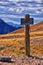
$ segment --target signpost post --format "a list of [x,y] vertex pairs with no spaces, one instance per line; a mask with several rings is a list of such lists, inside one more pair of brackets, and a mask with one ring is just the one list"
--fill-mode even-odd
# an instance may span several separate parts
[[28,56],[30,56],[30,24],[33,24],[33,19],[32,17],[31,19],[29,14],[27,14],[26,13],[25,18],[21,18],[21,24],[24,25],[25,25],[25,42],[26,54]]

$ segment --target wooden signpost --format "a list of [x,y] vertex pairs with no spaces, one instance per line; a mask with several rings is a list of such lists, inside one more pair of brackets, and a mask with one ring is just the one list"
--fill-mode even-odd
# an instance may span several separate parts
[[25,25],[25,42],[26,54],[28,56],[30,56],[30,24],[33,24],[33,19],[32,17],[31,19],[29,14],[27,14],[26,13],[25,18],[21,18],[21,24],[24,25]]

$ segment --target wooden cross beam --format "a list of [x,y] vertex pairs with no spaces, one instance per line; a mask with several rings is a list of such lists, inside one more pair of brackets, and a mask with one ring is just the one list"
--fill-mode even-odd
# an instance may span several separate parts
[[33,19],[32,17],[31,19],[29,14],[27,14],[26,13],[25,18],[21,18],[21,24],[24,25],[25,25],[25,42],[26,54],[28,56],[30,56],[30,24],[33,24]]

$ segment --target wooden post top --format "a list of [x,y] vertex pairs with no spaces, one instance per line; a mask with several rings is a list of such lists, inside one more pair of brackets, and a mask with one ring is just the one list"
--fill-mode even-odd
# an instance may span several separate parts
[[24,17],[26,18],[21,18],[21,24],[24,25],[28,25],[33,24],[33,19],[32,17],[31,19],[29,14],[26,14]]
[[24,16],[26,20],[27,19],[31,17],[29,16],[31,15],[27,14]]

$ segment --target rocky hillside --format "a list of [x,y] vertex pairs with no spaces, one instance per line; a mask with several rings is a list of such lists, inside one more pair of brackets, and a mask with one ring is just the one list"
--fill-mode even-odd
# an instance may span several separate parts
[[[9,56],[7,57],[11,57],[11,61],[9,62],[3,62],[4,60],[1,62],[0,60],[0,65],[43,65],[43,59],[35,57],[29,57],[25,56],[25,57],[20,56],[16,56],[12,55],[14,56]],[[6,56],[3,57],[6,58]]]

